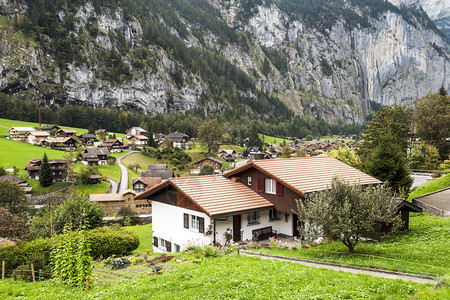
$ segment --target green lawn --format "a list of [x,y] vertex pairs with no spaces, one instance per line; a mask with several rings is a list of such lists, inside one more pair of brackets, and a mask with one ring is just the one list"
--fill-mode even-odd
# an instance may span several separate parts
[[24,169],[25,165],[29,163],[29,161],[35,158],[39,157],[43,158],[44,152],[46,152],[49,159],[59,159],[64,158],[65,152],[36,146],[18,141],[14,141],[4,138],[0,138],[0,167],[9,168],[15,166],[20,170],[20,174],[26,174],[26,171]]
[[66,187],[70,186],[73,182],[58,182],[54,183],[50,186],[45,188],[41,186],[38,180],[33,179],[29,179],[26,181],[30,184],[29,185],[33,187],[32,193],[30,194],[34,195],[38,195],[45,194],[51,192],[53,192]]
[[94,284],[88,294],[81,288],[72,288],[48,281],[44,282],[28,283],[10,280],[0,280],[0,289],[6,299],[16,298],[49,299],[183,299],[404,299],[412,296],[416,293],[439,293],[432,290],[431,285],[423,285],[415,283],[375,277],[367,275],[359,275],[314,268],[286,262],[263,260],[257,258],[234,255],[228,255],[215,258],[202,258],[198,259],[186,257],[182,260],[176,260],[163,264],[163,271],[161,275],[147,275],[152,272],[149,266],[145,272],[136,273],[131,266],[128,272],[124,270],[110,271],[103,268],[99,271],[111,278],[115,274],[123,274],[103,283]]
[[259,138],[264,142],[262,143],[269,144],[273,144],[280,145],[280,141],[281,142],[285,141],[286,143],[291,142],[292,142],[292,140],[280,137],[276,137],[260,134],[259,133]]
[[[450,274],[450,219],[420,214],[417,214],[410,217],[410,230],[405,233],[401,233],[389,239],[379,242],[373,242],[359,243],[355,249],[355,255],[348,254],[348,249],[340,242],[331,242],[307,249],[292,250],[270,249],[265,249],[253,250],[273,254],[296,257],[331,262],[374,268],[384,269],[435,276],[441,276],[446,274]],[[339,252],[334,253],[330,251]]]
[[69,190],[72,192],[78,193],[86,195],[91,194],[101,194],[106,193],[109,188],[111,184],[110,182],[102,181],[101,182],[101,183],[97,185],[98,184],[90,185],[76,185],[72,188]]
[[449,174],[442,176],[424,185],[417,187],[412,191],[407,200],[411,201],[413,198],[436,191],[449,187],[450,187],[450,174]]
[[152,242],[153,242],[152,237],[152,224],[148,224],[148,225],[124,227],[127,231],[130,231],[136,233],[139,237],[139,242],[140,242],[139,246],[135,251],[134,249],[133,254],[139,253],[141,254],[150,253],[153,251],[152,248],[153,247]]
[[228,150],[234,150],[238,153],[241,153],[246,150],[246,147],[242,147],[238,145],[232,145],[222,144],[224,145],[220,145],[219,149]]

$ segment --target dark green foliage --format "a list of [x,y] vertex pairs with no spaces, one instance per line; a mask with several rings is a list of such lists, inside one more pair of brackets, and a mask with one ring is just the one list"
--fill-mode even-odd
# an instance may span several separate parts
[[112,269],[120,269],[125,267],[130,264],[130,261],[126,258],[112,259],[114,258],[109,257],[109,258],[105,260],[104,264]]
[[39,172],[39,181],[42,187],[47,187],[53,184],[53,176],[50,164],[48,161],[48,158],[45,152],[42,160]]
[[2,167],[0,167],[0,176],[2,176],[6,174],[6,172],[4,168]]
[[50,265],[51,241],[50,239],[38,239],[33,241],[15,246],[11,246],[5,247],[0,249],[0,261],[5,261],[6,269],[10,270],[15,269],[21,265],[27,264],[31,262],[33,258],[40,257],[40,260],[42,260],[42,264],[48,266]]
[[90,176],[93,175],[99,175],[100,173],[98,170],[98,168],[94,166],[82,166],[82,168],[77,172],[76,172],[74,176],[77,182],[77,184],[88,184]]
[[448,94],[447,90],[444,88],[443,84],[441,84],[441,87],[439,89],[439,94],[442,96],[447,96]]
[[376,147],[363,162],[363,170],[367,173],[384,182],[385,182],[397,192],[408,192],[412,184],[413,180],[410,176],[408,171],[406,168],[406,155],[399,146],[390,142],[383,142]]
[[266,56],[261,67],[261,72],[267,77],[268,73],[269,75],[270,69],[270,63]]
[[[286,55],[282,52],[276,49],[272,49],[267,47],[262,46],[263,51],[270,60],[275,67],[284,75],[286,74],[288,70],[287,59]],[[266,71],[270,71],[270,66],[266,66],[267,62],[265,57],[263,66],[262,71],[265,76],[267,76]]]
[[326,59],[327,58],[322,57],[320,60],[321,70],[322,68],[322,73],[326,76],[331,76],[333,73],[332,67],[328,62]]
[[3,179],[0,183],[0,206],[8,210],[14,214],[19,214],[26,213],[29,208],[29,203],[25,196],[24,191],[15,183],[11,183]]
[[199,176],[200,174],[200,176],[205,175],[214,175],[214,167],[212,165],[208,164],[203,164],[200,170]]
[[137,235],[133,233],[124,230],[114,229],[104,227],[102,228],[98,228],[90,231],[89,235],[91,243],[91,254],[94,259],[101,257],[106,258],[112,256],[112,255],[121,256],[129,254],[139,246],[139,239]]
[[153,133],[149,132],[148,135],[147,146],[149,147],[158,148],[158,142],[154,140],[153,135]]
[[168,147],[155,149],[153,148],[144,147],[142,154],[153,158],[162,159],[166,159],[170,161],[170,163],[174,165],[179,171],[185,168],[188,163],[192,162],[192,157],[188,155],[184,149],[176,147],[177,148]]

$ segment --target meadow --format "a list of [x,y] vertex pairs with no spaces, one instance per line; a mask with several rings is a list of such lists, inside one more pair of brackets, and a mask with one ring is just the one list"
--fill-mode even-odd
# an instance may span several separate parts
[[[250,250],[264,253],[344,264],[412,273],[434,276],[443,276],[450,273],[450,243],[448,238],[450,237],[450,219],[423,214],[411,214],[410,221],[410,230],[406,232],[398,234],[390,238],[377,242],[361,242],[357,244],[354,254],[349,254],[346,246],[341,242],[329,242],[308,248],[303,248],[296,250],[284,249],[260,249]],[[264,246],[268,242],[261,242]]]
[[447,174],[427,183],[427,184],[415,188],[410,194],[407,199],[407,200],[411,201],[413,198],[417,197],[436,191],[446,188],[450,187],[450,174]]

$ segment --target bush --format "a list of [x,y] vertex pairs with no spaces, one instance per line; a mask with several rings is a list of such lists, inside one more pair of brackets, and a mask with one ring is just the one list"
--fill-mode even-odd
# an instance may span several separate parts
[[91,246],[91,256],[95,259],[101,257],[105,258],[109,257],[113,255],[122,256],[128,254],[139,246],[139,239],[137,235],[133,233],[123,230],[116,229],[112,229],[107,227],[99,228],[90,231],[89,235]]
[[204,246],[203,251],[204,256],[207,257],[216,257],[220,255],[220,248],[214,246],[208,245],[209,246]]
[[33,263],[36,267],[36,269],[46,269],[46,266],[50,266],[51,240],[49,239],[38,239],[33,241],[16,246],[10,246],[0,249],[0,261],[5,261],[7,270],[15,269],[22,265]]

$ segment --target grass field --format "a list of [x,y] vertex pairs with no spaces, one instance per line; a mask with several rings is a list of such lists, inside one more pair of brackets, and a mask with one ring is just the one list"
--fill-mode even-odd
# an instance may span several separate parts
[[58,182],[54,183],[50,186],[45,188],[41,186],[38,180],[32,179],[27,179],[28,184],[33,187],[32,193],[30,194],[35,195],[39,195],[48,193],[53,192],[66,187],[70,186],[73,182]]
[[253,250],[267,253],[323,261],[367,267],[384,269],[435,276],[441,276],[446,274],[450,274],[450,243],[448,238],[450,237],[450,219],[420,214],[417,214],[410,217],[410,230],[405,233],[401,233],[389,239],[379,242],[360,242],[355,249],[355,255],[348,254],[348,249],[340,242],[331,242],[309,248],[303,248],[298,250],[264,249]]
[[262,143],[269,144],[273,144],[280,145],[280,141],[281,142],[285,141],[286,143],[291,142],[292,142],[292,140],[284,138],[279,137],[275,137],[261,134],[259,134],[259,138],[264,142]]
[[29,163],[29,160],[39,157],[43,157],[45,151],[49,159],[59,159],[64,158],[65,152],[36,146],[18,141],[14,141],[4,138],[0,138],[0,167],[7,168],[11,168],[15,166],[20,170],[20,174],[26,174],[26,171],[24,169],[25,165]]
[[411,201],[413,198],[427,194],[436,191],[449,187],[450,187],[450,174],[449,174],[442,176],[424,185],[418,187],[414,189],[408,197],[407,200]]
[[109,188],[111,184],[110,182],[101,181],[101,183],[97,185],[98,184],[90,185],[75,185],[72,189],[71,187],[70,192],[73,192],[82,194],[86,195],[91,194],[101,194],[106,193]]
[[153,251],[152,238],[152,224],[148,224],[149,225],[123,227],[128,231],[130,231],[136,233],[139,237],[139,242],[140,242],[139,246],[135,251],[134,249],[133,254],[139,253],[143,254],[146,253],[150,253]]
[[[7,131],[10,127],[14,126],[21,127],[38,127],[39,123],[28,122],[15,120],[3,119],[0,118],[0,135],[7,135]],[[63,126],[59,126],[58,124],[55,124],[62,128],[67,128],[76,130],[78,132],[77,135],[83,134],[88,132],[88,129],[79,128]],[[120,138],[125,137],[125,133],[115,133],[117,138]],[[47,123],[42,123],[42,126],[47,125]]]
[[364,275],[358,275],[315,268],[284,262],[263,260],[256,258],[234,255],[228,255],[215,258],[205,258],[185,257],[163,264],[163,271],[161,275],[146,275],[151,271],[150,267],[145,268],[141,265],[141,273],[136,274],[131,268],[114,271],[100,267],[95,270],[100,274],[102,280],[110,279],[104,283],[94,284],[88,294],[82,288],[72,288],[51,282],[24,283],[19,281],[5,280],[0,280],[0,289],[6,299],[16,298],[49,299],[231,299],[404,299],[414,294],[431,288],[431,286],[397,280],[393,280]]

